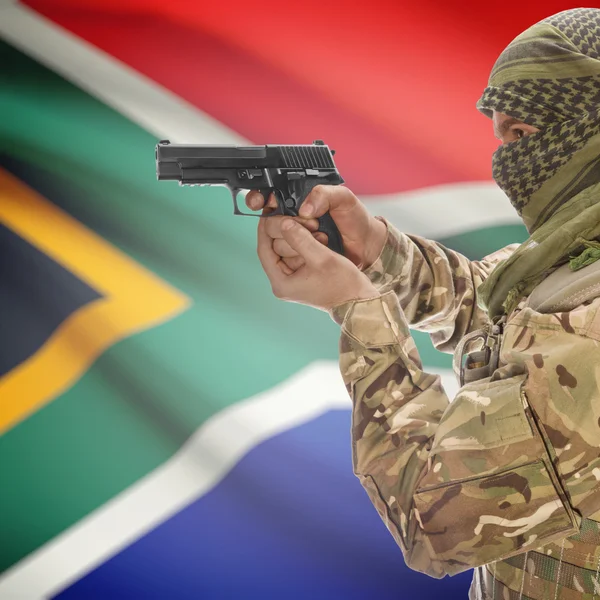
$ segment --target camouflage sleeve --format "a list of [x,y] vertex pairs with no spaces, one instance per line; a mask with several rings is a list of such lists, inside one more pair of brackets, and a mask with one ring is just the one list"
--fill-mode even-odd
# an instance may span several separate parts
[[411,328],[429,333],[435,347],[442,352],[452,353],[460,339],[469,332],[483,327],[488,321],[487,314],[476,305],[476,289],[488,275],[498,262],[508,257],[520,244],[512,244],[478,261],[471,261],[463,255],[447,248],[441,244],[415,235],[403,234],[382,217],[376,217],[386,223],[388,230],[388,238],[378,259],[364,271],[381,294],[393,290],[398,298],[407,322]]
[[342,327],[340,347],[340,369],[352,401],[352,454],[354,471],[381,517],[402,551],[409,567],[438,578],[524,552],[528,547],[542,545],[578,532],[578,523],[555,469],[551,447],[535,422],[523,391],[527,375],[520,365],[509,365],[499,381],[483,380],[465,385],[450,404],[438,376],[425,373],[397,297],[392,291],[374,299],[350,302],[334,308],[330,314]]

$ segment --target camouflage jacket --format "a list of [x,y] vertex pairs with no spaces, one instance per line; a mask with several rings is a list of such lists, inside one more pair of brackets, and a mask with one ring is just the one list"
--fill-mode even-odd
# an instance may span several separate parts
[[[437,376],[425,372],[408,327],[428,332],[438,350],[451,353],[464,335],[487,324],[487,314],[477,307],[475,290],[499,260],[508,256],[519,244],[510,245],[480,261],[472,261],[438,243],[401,233],[388,223],[388,240],[379,258],[366,272],[382,296],[335,306],[330,315],[341,325],[340,370],[353,401],[352,442],[354,470],[411,568],[439,578],[544,546],[543,555],[561,551],[561,540],[579,533],[582,517],[600,517],[600,426],[600,297],[567,313],[543,314],[528,308],[524,298],[508,317],[501,346],[499,367],[492,376],[463,386],[451,403]],[[581,561],[594,570],[600,556],[593,551]]]

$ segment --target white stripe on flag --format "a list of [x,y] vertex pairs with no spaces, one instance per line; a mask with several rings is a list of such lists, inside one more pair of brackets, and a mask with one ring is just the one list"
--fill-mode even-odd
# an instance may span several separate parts
[[[35,600],[55,595],[214,488],[246,453],[266,439],[316,418],[331,409],[350,409],[350,402],[335,361],[314,362],[274,388],[231,406],[209,419],[171,459],[18,563],[0,576],[0,598]],[[444,388],[449,397],[453,398],[458,388],[453,373],[446,369],[427,369],[441,375]]]
[[[0,7],[0,37],[104,102],[159,138],[181,143],[247,145],[251,142],[160,85],[108,54],[23,5],[11,3]],[[507,224],[522,224],[503,193],[492,181],[442,185],[408,192],[376,196],[365,196],[361,198],[374,213],[387,217],[403,231],[435,239],[442,238],[472,230]]]
[[248,141],[165,88],[118,60],[24,5],[13,3],[0,7],[0,37],[118,111],[135,123],[161,138],[169,137],[178,143],[219,144],[231,144],[248,145]]
[[368,208],[371,213],[385,217],[401,231],[410,234],[414,234],[430,239],[436,240],[485,228],[497,227],[503,225],[519,225],[524,228],[523,224],[504,193],[495,183],[491,182],[469,182],[436,186],[397,194],[397,201],[390,201],[390,196],[373,196],[362,199],[368,202]]

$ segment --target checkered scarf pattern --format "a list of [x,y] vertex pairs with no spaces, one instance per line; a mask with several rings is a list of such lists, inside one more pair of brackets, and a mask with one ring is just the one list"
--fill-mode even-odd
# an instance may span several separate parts
[[[563,181],[561,168],[570,162],[580,163],[582,171],[596,158],[585,151],[588,141],[600,133],[600,9],[574,9],[559,13],[538,23],[516,38],[502,53],[493,68],[488,85],[477,105],[480,111],[489,116],[495,110],[539,128],[540,132],[500,147],[493,155],[492,176],[509,198],[531,234],[565,202],[583,188],[575,182]],[[561,194],[558,199],[559,189],[573,182],[570,194]]]

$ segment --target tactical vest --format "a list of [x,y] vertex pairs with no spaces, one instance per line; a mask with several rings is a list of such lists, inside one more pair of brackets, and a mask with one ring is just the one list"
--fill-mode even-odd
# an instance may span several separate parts
[[[469,594],[469,600],[600,600],[600,512],[591,515],[598,519],[582,519],[580,532],[563,540],[502,560],[476,568]],[[584,302],[600,296],[600,260],[573,273],[567,264],[558,268],[535,288],[528,298],[525,306],[544,313],[554,313],[570,311]],[[454,356],[453,366],[461,387],[467,383],[491,376],[498,367],[504,325],[507,321],[505,316],[485,328],[466,335],[457,347]],[[469,348],[476,344],[478,348],[470,352]]]

